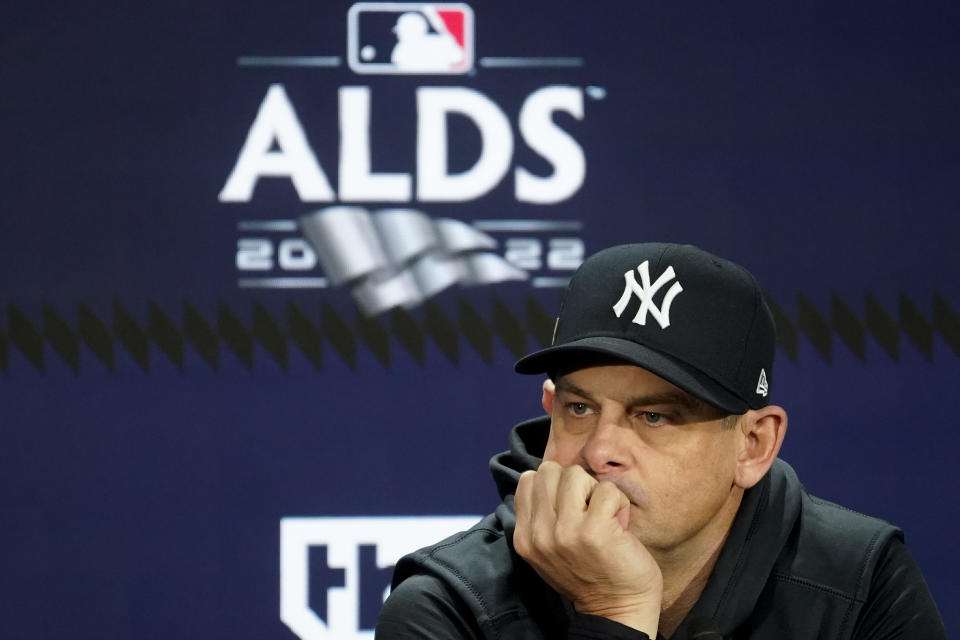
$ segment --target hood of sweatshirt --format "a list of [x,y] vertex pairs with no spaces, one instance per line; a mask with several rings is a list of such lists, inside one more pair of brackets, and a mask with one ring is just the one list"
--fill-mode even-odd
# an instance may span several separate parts
[[[698,601],[673,635],[677,638],[688,637],[692,623],[702,630],[705,625],[725,635],[730,634],[746,620],[753,611],[781,550],[786,543],[800,513],[802,488],[792,467],[778,458],[767,474],[751,489],[747,490],[713,571]],[[511,431],[509,450],[494,456],[489,463],[502,502],[495,513],[511,545],[515,521],[513,497],[520,475],[527,470],[536,469],[542,460],[550,425],[549,417],[545,416],[521,423]]]
[[526,421],[514,427],[510,434],[509,450],[492,456],[489,466],[502,501],[495,513],[500,525],[505,532],[508,543],[512,549],[513,534],[516,522],[514,511],[514,495],[520,476],[524,471],[537,469],[542,460],[549,432],[550,419],[547,415],[539,418]]

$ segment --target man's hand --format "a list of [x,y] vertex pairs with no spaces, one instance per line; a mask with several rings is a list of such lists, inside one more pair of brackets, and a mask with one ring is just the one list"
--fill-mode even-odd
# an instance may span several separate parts
[[572,602],[578,612],[605,617],[645,632],[652,638],[657,635],[662,591],[662,577],[659,567],[649,552],[628,529],[630,502],[624,494],[610,481],[598,482],[579,466],[563,467],[547,460],[535,471],[527,471],[521,476],[515,496],[516,524],[514,546],[518,554],[528,562],[549,585]]

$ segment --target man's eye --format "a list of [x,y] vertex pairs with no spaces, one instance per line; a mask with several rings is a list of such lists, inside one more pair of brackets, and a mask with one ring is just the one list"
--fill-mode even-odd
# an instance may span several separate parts
[[584,403],[576,402],[568,403],[568,407],[571,413],[577,416],[586,416],[589,412],[589,407]]
[[642,413],[643,418],[649,425],[654,426],[658,426],[666,422],[664,415],[656,412],[647,411]]

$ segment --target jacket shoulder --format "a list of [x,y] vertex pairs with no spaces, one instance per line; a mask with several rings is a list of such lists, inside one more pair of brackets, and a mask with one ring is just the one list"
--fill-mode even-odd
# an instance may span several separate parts
[[869,599],[878,568],[892,540],[902,538],[902,531],[883,520],[861,514],[836,504],[810,495],[794,477],[788,492],[798,500],[796,515],[786,526],[785,537],[758,599],[752,606],[753,613],[737,631],[734,638],[850,638],[857,621]]
[[420,549],[402,557],[396,566],[393,579],[393,588],[410,576],[421,573],[437,573],[460,578],[466,585],[510,571],[510,552],[504,536],[504,532],[494,515],[488,515],[470,529],[452,535],[432,545]]
[[789,629],[795,638],[850,637],[861,612],[867,603],[878,566],[891,540],[902,537],[902,532],[885,521],[864,515],[802,492],[800,511],[788,538],[773,567],[755,610],[767,612],[767,616],[751,616],[750,621],[737,637],[765,638],[782,637],[782,629]]
[[833,593],[839,597],[861,602],[865,602],[870,586],[870,578],[882,552],[892,538],[903,539],[902,530],[880,519],[865,515],[803,492],[799,517],[792,533],[774,568],[773,578],[787,581],[812,589],[818,589]]
[[489,515],[469,530],[455,534],[435,544],[404,556],[396,566],[393,581],[393,589],[413,576],[430,576],[442,582],[447,592],[456,602],[456,606],[467,608],[487,637],[531,638],[554,637],[550,629],[566,621],[563,606],[557,595],[546,586],[529,566],[515,555],[508,542],[508,537],[496,515]]

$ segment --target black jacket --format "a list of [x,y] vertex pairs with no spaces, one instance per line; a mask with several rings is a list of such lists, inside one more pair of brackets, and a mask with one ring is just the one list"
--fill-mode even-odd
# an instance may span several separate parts
[[[942,622],[918,568],[904,546],[902,532],[891,525],[808,495],[788,464],[778,459],[758,485],[747,491],[723,549],[700,598],[672,638],[820,639],[946,638]],[[570,604],[549,588],[512,549],[513,495],[520,473],[539,466],[549,426],[547,417],[522,423],[512,431],[510,450],[491,459],[491,468],[503,503],[473,528],[402,558],[395,570],[392,593],[381,614],[376,633],[378,640],[449,638],[557,639],[562,638],[646,638],[644,634],[605,619],[575,613]]]

